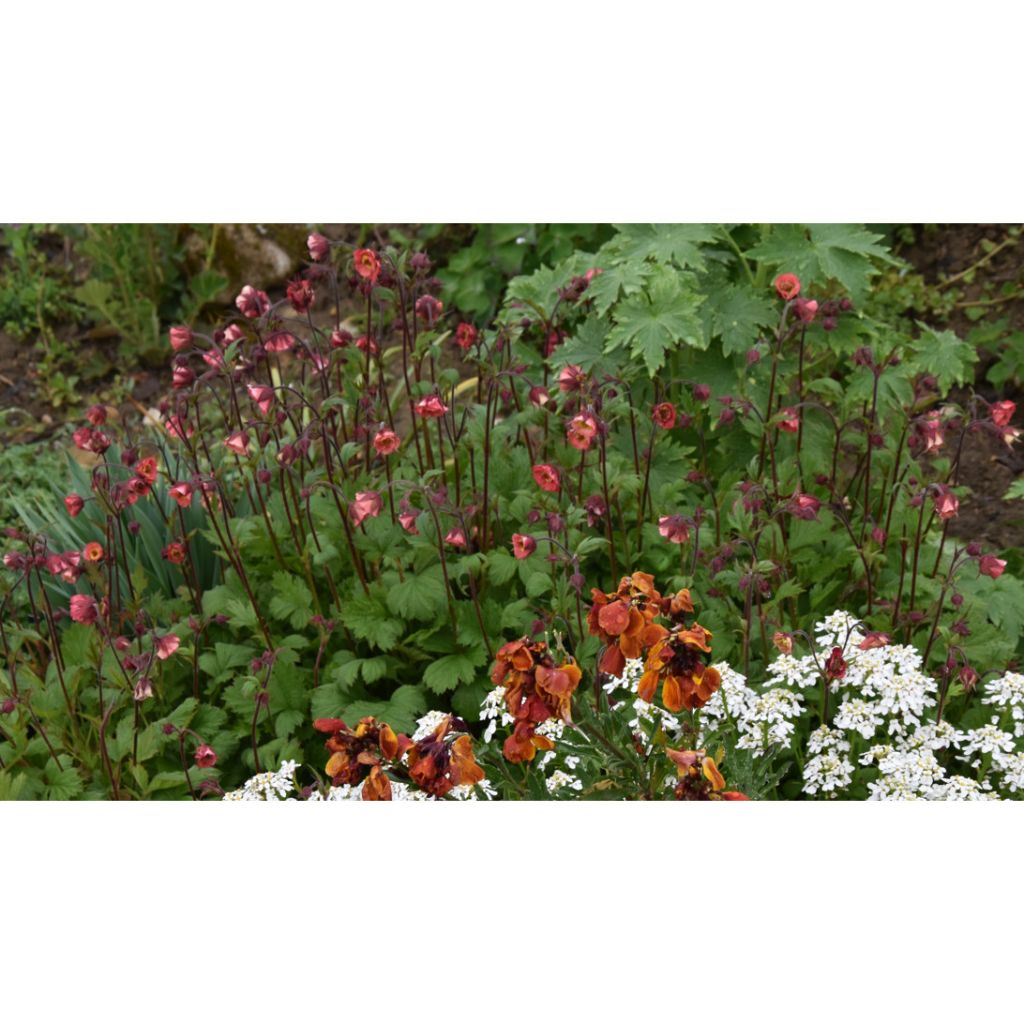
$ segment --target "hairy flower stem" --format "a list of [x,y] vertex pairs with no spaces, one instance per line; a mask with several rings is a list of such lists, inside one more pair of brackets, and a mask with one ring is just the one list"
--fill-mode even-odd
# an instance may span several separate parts
[[602,433],[600,441],[600,464],[602,480],[602,488],[605,507],[605,514],[604,518],[609,547],[609,558],[611,574],[613,579],[618,578],[618,573],[614,534],[611,519],[611,512],[612,508],[608,483],[607,464],[607,449],[606,438]]
[[[922,502],[920,506],[918,523],[914,542],[913,561],[911,576],[911,582],[908,611],[912,612],[915,606],[916,590],[918,575],[919,553],[920,553],[924,515],[924,501],[922,495]],[[908,624],[908,631],[912,631],[912,624]]]

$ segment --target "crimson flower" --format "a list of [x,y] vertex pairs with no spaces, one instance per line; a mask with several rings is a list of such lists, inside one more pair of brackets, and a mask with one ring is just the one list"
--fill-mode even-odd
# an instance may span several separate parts
[[421,399],[415,403],[414,409],[417,415],[426,418],[438,418],[444,415],[449,411],[449,407],[444,404],[439,395],[433,394]]
[[455,333],[455,342],[462,350],[467,350],[473,346],[477,340],[478,334],[477,329],[471,324],[462,321],[457,327]]
[[90,625],[95,623],[98,617],[98,608],[96,599],[88,595],[74,594],[70,600],[70,616],[74,622]]
[[354,500],[350,505],[350,513],[354,526],[358,528],[367,518],[375,518],[380,514],[382,507],[381,495],[375,491],[357,492]]
[[154,634],[154,645],[157,657],[161,660],[165,660],[175,653],[178,649],[180,645],[180,639],[177,635],[171,634],[163,636],[158,636]]
[[993,579],[997,579],[1004,572],[1007,563],[993,555],[989,554],[981,556],[979,560],[979,572]]
[[994,403],[991,407],[991,416],[993,421],[997,426],[1002,427],[1008,426],[1016,410],[1016,404],[1008,399]]
[[290,304],[296,312],[301,314],[308,311],[315,299],[315,292],[307,280],[299,278],[289,282],[286,288],[286,295]]
[[583,451],[588,450],[598,430],[598,423],[594,416],[588,413],[582,413],[573,417],[567,428],[567,440],[575,449]]
[[251,400],[256,403],[262,414],[266,416],[273,404],[275,396],[274,390],[271,386],[257,385],[251,383],[247,385],[247,392]]
[[204,743],[198,746],[194,755],[194,759],[197,766],[203,768],[214,767],[217,762],[217,754],[208,744]]
[[97,563],[103,560],[104,556],[104,550],[101,544],[94,541],[86,544],[83,552],[83,556],[87,562]]
[[957,515],[959,506],[959,501],[949,488],[944,485],[937,485],[937,490],[934,499],[934,503],[935,511],[939,518],[945,521],[951,519]]
[[805,520],[816,520],[821,505],[820,500],[810,495],[802,493],[796,493],[789,501],[787,509],[794,517]]
[[782,418],[779,423],[779,429],[785,432],[789,432],[794,433],[798,432],[800,423],[798,410],[793,407],[787,407],[782,410]]
[[73,493],[64,498],[64,502],[69,515],[73,518],[77,517],[84,507],[85,501],[80,495]]
[[558,378],[559,389],[563,392],[568,393],[581,390],[585,386],[586,380],[586,374],[579,365],[571,364],[564,367],[560,372]]
[[330,250],[330,241],[320,233],[314,232],[307,237],[307,248],[311,259],[318,262],[323,260],[328,254]]
[[372,284],[376,282],[379,276],[381,267],[379,258],[371,249],[359,249],[354,252],[354,268],[357,274]]
[[514,556],[518,559],[525,559],[535,551],[537,546],[536,540],[532,536],[519,534],[512,534],[512,543]]
[[230,451],[239,456],[249,456],[249,451],[248,447],[250,439],[248,433],[244,431],[237,431],[228,436],[223,443]]
[[183,544],[179,542],[172,542],[165,547],[162,551],[162,557],[169,562],[173,564],[182,564],[186,559],[186,550]]
[[270,301],[266,292],[256,289],[250,285],[245,285],[235,300],[235,304],[239,311],[248,319],[255,319],[265,314],[270,309]]
[[812,323],[816,317],[818,310],[818,304],[816,300],[806,300],[801,298],[796,301],[793,308],[799,320],[804,323]]
[[194,490],[191,484],[187,482],[181,482],[175,484],[167,490],[169,494],[181,508],[188,508],[191,504],[194,494]]
[[193,339],[193,332],[186,326],[176,326],[169,329],[169,340],[172,350],[176,352],[183,351],[191,346]]
[[549,464],[539,464],[532,467],[532,473],[536,483],[542,490],[553,493],[559,491],[560,487],[560,475],[558,470],[553,466]]
[[677,412],[675,406],[670,402],[663,402],[656,405],[653,410],[652,417],[653,421],[660,427],[664,429],[670,429],[675,426],[677,418]]
[[399,436],[393,431],[388,428],[383,428],[376,435],[373,440],[373,445],[378,454],[386,456],[394,453],[400,446],[401,442]]
[[688,540],[689,534],[688,524],[683,516],[679,515],[660,516],[658,527],[660,535],[671,543],[682,544]]
[[786,301],[792,300],[800,293],[801,287],[800,279],[796,275],[789,273],[785,273],[777,276],[774,282],[774,286],[779,297]]

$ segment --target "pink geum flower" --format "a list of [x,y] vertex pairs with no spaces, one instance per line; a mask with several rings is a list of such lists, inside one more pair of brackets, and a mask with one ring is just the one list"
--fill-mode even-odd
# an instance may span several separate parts
[[782,411],[779,423],[779,429],[784,432],[797,433],[799,429],[800,422],[798,409],[791,407],[786,407]]
[[276,331],[264,343],[263,347],[268,352],[284,352],[289,351],[295,346],[295,339],[293,335],[286,331]]
[[172,542],[165,547],[162,551],[162,557],[169,562],[173,564],[182,564],[186,559],[186,550],[184,544],[180,542]]
[[457,346],[464,350],[470,349],[477,340],[478,334],[476,327],[471,324],[462,321],[457,327],[455,333],[455,342]]
[[411,535],[415,536],[419,536],[419,532],[416,525],[416,521],[419,515],[419,511],[407,511],[399,514],[397,518],[403,529]]
[[814,321],[817,315],[818,309],[818,304],[816,300],[806,300],[801,298],[796,300],[793,307],[796,314],[799,320],[804,323],[810,323]]
[[191,368],[186,365],[175,365],[172,371],[172,387],[176,389],[183,389],[191,386],[195,379],[195,375]]
[[380,348],[378,343],[374,337],[365,335],[361,335],[356,339],[355,344],[357,349],[364,352],[368,350],[372,356],[377,356],[380,352]]
[[940,414],[936,411],[932,411],[916,422],[913,447],[921,446],[922,454],[941,448],[944,443],[944,432]]
[[873,631],[867,634],[861,642],[857,645],[860,650],[869,650],[882,647],[889,645],[890,641],[889,635],[883,632]]
[[361,277],[371,283],[376,283],[380,273],[381,266],[379,258],[373,251],[365,248],[355,251],[353,258],[355,271]]
[[792,300],[800,293],[801,287],[800,279],[796,275],[789,273],[785,273],[777,276],[774,282],[775,289],[780,298],[786,301]]
[[560,475],[558,470],[553,466],[549,464],[539,464],[532,467],[532,473],[536,483],[542,490],[553,493],[559,491],[560,487]]
[[315,291],[307,280],[299,278],[289,282],[286,288],[286,296],[293,309],[300,314],[307,312],[315,301]]
[[660,535],[671,543],[682,544],[689,539],[689,529],[686,520],[680,515],[660,516],[658,526]]
[[573,364],[569,364],[562,369],[558,376],[558,385],[560,390],[565,393],[569,393],[581,390],[585,386],[587,378],[585,373],[580,366]]
[[154,646],[157,657],[161,660],[165,660],[171,656],[179,649],[180,643],[180,638],[173,634],[161,636],[154,634]]
[[104,557],[104,550],[101,544],[94,541],[86,544],[83,552],[83,556],[86,561],[94,563],[98,563],[102,561]]
[[322,261],[328,254],[330,250],[330,241],[320,233],[314,232],[307,237],[307,248],[311,259],[317,262]]
[[173,351],[178,352],[184,351],[192,345],[193,339],[193,332],[186,326],[175,326],[170,328],[169,333],[169,339],[170,345]]
[[255,319],[267,313],[270,307],[270,301],[266,292],[256,289],[250,285],[245,285],[235,300],[235,304],[238,309],[246,318]]
[[133,697],[136,702],[140,703],[154,696],[152,681],[146,677],[140,677],[136,683],[133,692]]
[[185,509],[190,505],[196,492],[196,488],[185,480],[180,483],[176,483],[167,488],[167,493],[177,502],[179,507]]
[[193,427],[176,415],[172,415],[166,422],[165,427],[167,431],[171,436],[181,440],[192,437],[194,431]]
[[512,534],[512,545],[515,558],[520,559],[525,559],[535,551],[537,546],[536,540],[532,536],[519,534]]
[[417,415],[426,418],[438,418],[444,415],[449,411],[449,407],[445,405],[437,394],[433,394],[421,399],[415,403],[414,409]]
[[257,385],[251,383],[247,385],[247,392],[251,400],[256,403],[262,414],[266,416],[269,412],[273,404],[275,396],[274,390],[271,386]]
[[91,625],[97,621],[98,615],[98,608],[96,599],[88,595],[74,594],[70,600],[70,616],[74,622]]
[[367,518],[376,518],[382,510],[382,502],[381,495],[375,491],[365,491],[356,493],[355,499],[350,504],[349,510],[354,526],[358,528]]
[[398,435],[392,430],[388,428],[382,428],[376,435],[373,440],[373,445],[378,454],[385,456],[392,454],[400,447],[401,441]]
[[198,767],[205,768],[215,767],[217,760],[217,755],[213,749],[207,744],[203,743],[198,746],[195,752],[194,757],[195,762]]
[[550,394],[547,388],[540,385],[531,387],[529,394],[529,399],[532,404],[541,408],[545,406],[550,400]]
[[443,312],[443,303],[438,299],[430,295],[423,295],[415,302],[415,311],[418,317],[429,327],[433,327]]
[[582,413],[573,417],[567,427],[567,440],[576,449],[582,451],[588,450],[598,430],[598,422],[592,414]]
[[1008,426],[1016,410],[1016,404],[1012,401],[1004,400],[993,403],[990,410],[992,419],[995,424],[1000,427],[1004,427]]
[[202,358],[212,369],[220,369],[225,365],[223,355],[219,349],[210,349],[202,353]]
[[958,499],[948,487],[940,484],[936,486],[936,492],[934,498],[935,511],[939,518],[945,521],[957,516],[959,505]]
[[661,428],[668,430],[675,426],[677,419],[677,411],[673,403],[669,402],[663,402],[654,406],[652,414],[652,418],[654,423]]
[[454,527],[445,535],[444,542],[450,546],[463,549],[467,547],[467,541],[465,533],[461,528]]
[[73,493],[65,497],[64,501],[68,514],[73,518],[77,517],[84,507],[85,501],[80,495]]
[[149,456],[137,461],[133,467],[136,475],[149,484],[155,483],[158,473],[158,462],[155,457]]
[[233,433],[226,438],[223,443],[229,450],[238,456],[248,457],[249,453],[249,445],[250,439],[247,431],[238,431]]
[[993,579],[997,579],[1004,572],[1007,563],[993,555],[989,554],[981,556],[979,560],[979,572]]
[[798,493],[793,495],[787,506],[788,511],[797,518],[805,520],[816,520],[821,505],[820,500],[808,494]]
[[104,425],[107,419],[107,411],[105,406],[99,404],[95,404],[88,409],[86,413],[86,417],[91,424],[96,427]]

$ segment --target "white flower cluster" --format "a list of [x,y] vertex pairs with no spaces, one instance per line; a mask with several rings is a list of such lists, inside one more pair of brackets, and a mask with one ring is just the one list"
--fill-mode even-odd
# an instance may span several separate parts
[[296,798],[291,795],[295,790],[294,774],[298,767],[298,761],[286,760],[276,772],[262,772],[246,781],[241,788],[224,794],[223,800],[234,801],[276,801]]
[[[867,633],[853,616],[839,610],[815,625],[815,651],[801,658],[782,653],[768,668],[764,685],[753,689],[743,676],[724,664],[716,665],[723,683],[702,711],[704,739],[730,723],[739,734],[737,746],[760,755],[792,746],[796,720],[816,708],[807,707],[802,691],[821,684],[823,667],[835,648],[839,649],[847,668],[831,685],[832,728],[821,726],[809,735],[803,770],[803,791],[809,795],[837,796],[852,786],[858,765],[877,768],[878,778],[868,783],[869,799],[984,800],[999,799],[999,792],[1024,792],[1024,752],[1017,752],[1016,740],[1024,735],[1024,675],[1008,673],[984,686],[983,702],[1001,713],[984,726],[962,732],[946,721],[934,723],[938,684],[924,673],[922,654],[909,645],[887,644],[860,649]],[[964,775],[943,763],[960,761]],[[1001,726],[1012,720],[1013,733]],[[852,747],[863,752],[851,759]],[[948,750],[940,764],[937,753]]]

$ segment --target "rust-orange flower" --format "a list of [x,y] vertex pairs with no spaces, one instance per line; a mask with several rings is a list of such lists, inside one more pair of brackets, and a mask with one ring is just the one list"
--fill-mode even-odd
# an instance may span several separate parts
[[[379,723],[372,717],[365,717],[358,722],[354,730],[350,729],[343,720],[336,718],[318,718],[313,723],[316,730],[330,734],[324,745],[331,754],[325,769],[333,785],[356,785],[369,777],[375,767],[379,769],[383,762],[398,760],[411,744],[408,736],[396,734],[387,723]],[[364,799],[389,799],[390,784],[380,778],[382,771],[374,775],[368,796],[364,794]]]
[[666,753],[676,766],[680,781],[676,784],[675,793],[677,799],[686,800],[748,800],[745,795],[736,791],[725,791],[726,782],[714,758],[708,756],[704,750],[682,750],[666,749]]
[[571,699],[582,677],[581,670],[572,658],[558,665],[545,642],[531,643],[527,637],[505,644],[497,653],[491,677],[496,686],[505,686],[505,703],[516,722],[512,733],[505,741],[503,749],[506,759],[515,763],[532,760],[537,750],[550,750],[554,745],[549,738],[536,735],[536,727],[551,718],[558,718],[566,722],[571,722]]
[[684,708],[692,710],[703,706],[721,685],[721,678],[717,670],[703,663],[702,655],[710,653],[711,633],[695,622],[691,627],[677,626],[661,640],[652,646],[648,654],[638,688],[638,696],[648,702],[652,701],[660,682],[662,686],[662,700],[666,709],[674,713]]
[[449,714],[430,735],[412,745],[408,750],[407,761],[411,780],[422,789],[436,797],[443,797],[455,786],[477,784],[485,778],[485,773],[475,759],[471,738],[468,734],[456,732],[456,719]]
[[598,666],[600,671],[616,676],[622,676],[626,660],[642,657],[645,650],[666,636],[668,630],[652,621],[661,611],[662,597],[654,587],[653,577],[646,573],[636,572],[628,577],[623,577],[616,591],[606,594],[595,588],[592,592],[593,603],[588,614],[588,630],[606,645]]

